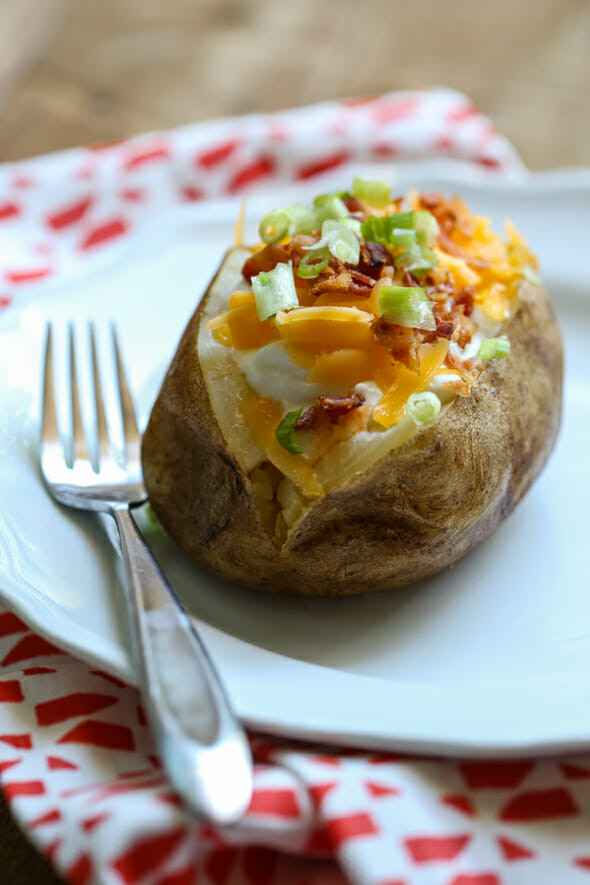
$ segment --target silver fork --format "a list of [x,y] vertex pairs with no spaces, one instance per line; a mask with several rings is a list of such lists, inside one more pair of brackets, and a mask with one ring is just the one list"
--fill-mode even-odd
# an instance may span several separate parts
[[126,594],[135,670],[164,769],[189,812],[218,826],[234,823],[244,814],[250,800],[252,784],[252,764],[247,739],[233,712],[210,659],[191,622],[158,567],[131,516],[130,508],[147,500],[141,473],[140,440],[132,401],[114,325],[111,330],[125,448],[125,466],[115,457],[110,441],[100,378],[94,325],[89,324],[90,348],[97,437],[95,458],[89,456],[82,424],[73,325],[69,326],[69,366],[72,427],[72,457],[65,457],[57,420],[53,358],[52,327],[48,323],[45,336],[41,451],[41,468],[46,485],[54,498],[67,506],[111,515],[117,525],[126,575]]

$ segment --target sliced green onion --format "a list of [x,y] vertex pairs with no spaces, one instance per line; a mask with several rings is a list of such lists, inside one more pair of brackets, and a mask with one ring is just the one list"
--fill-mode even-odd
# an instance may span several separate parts
[[320,245],[327,245],[332,255],[342,262],[354,265],[358,265],[360,258],[360,244],[357,236],[349,227],[336,220],[328,219],[322,225]]
[[319,228],[324,221],[330,219],[338,220],[349,216],[349,212],[346,206],[340,197],[336,194],[324,194],[315,198],[314,205],[317,227]]
[[483,339],[477,354],[478,358],[484,361],[492,359],[502,359],[508,356],[510,349],[510,341],[502,336],[498,338]]
[[426,391],[419,393],[414,393],[408,399],[406,405],[406,411],[418,425],[425,425],[430,423],[435,420],[440,411],[441,405],[441,400],[432,392]]
[[326,245],[325,247],[315,248],[310,249],[300,262],[297,271],[299,278],[306,279],[316,278],[324,268],[328,265],[330,257],[329,249]]
[[394,258],[396,265],[404,268],[413,274],[418,275],[426,272],[433,268],[438,262],[438,258],[436,254],[429,249],[416,247],[409,249]]
[[317,229],[322,225],[318,225],[315,211],[308,207],[298,204],[292,204],[279,211],[287,216],[289,223],[288,235],[293,236],[297,234],[310,234]]
[[398,325],[430,331],[434,331],[437,327],[433,312],[433,305],[424,289],[420,287],[404,287],[387,285],[380,288],[378,299],[380,314]]
[[387,182],[379,180],[369,180],[355,177],[353,181],[353,186],[352,191],[353,195],[367,204],[374,207],[383,208],[389,204],[390,200],[390,187]]
[[413,210],[403,212],[395,213],[387,217],[391,224],[392,229],[398,228],[411,229],[416,229],[416,220],[417,212]]
[[259,319],[263,321],[273,316],[279,311],[300,307],[295,286],[291,262],[277,264],[272,270],[253,276],[251,282],[255,297],[256,307]]
[[538,286],[541,282],[540,277],[530,265],[526,265],[523,269],[523,277],[529,282]]
[[391,232],[391,244],[397,248],[410,249],[416,247],[417,239],[416,231],[410,229],[396,228]]
[[413,232],[417,212],[413,211],[395,213],[384,217],[370,216],[362,222],[361,231],[365,241],[369,241],[378,242],[384,245],[394,245],[393,240],[393,233],[402,230],[412,230]]
[[350,228],[353,232],[359,236],[361,235],[361,221],[355,218],[350,217],[341,219],[340,223]]
[[417,240],[420,246],[432,247],[436,242],[439,232],[439,226],[437,221],[433,214],[428,211],[416,211],[416,223],[415,227],[417,234]]
[[292,439],[296,424],[304,409],[299,409],[287,412],[275,430],[275,435],[277,440],[282,447],[290,453],[295,455],[304,453],[301,447]]
[[289,219],[286,213],[280,210],[276,210],[265,215],[262,219],[259,226],[259,234],[262,241],[266,244],[271,244],[280,240],[288,234],[289,228]]
[[390,231],[388,219],[384,218],[379,218],[375,216],[370,216],[361,223],[361,233],[365,241],[376,242],[383,244],[387,244]]

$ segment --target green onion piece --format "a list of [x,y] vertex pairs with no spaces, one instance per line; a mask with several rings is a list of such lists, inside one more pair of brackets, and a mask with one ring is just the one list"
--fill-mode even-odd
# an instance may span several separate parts
[[530,265],[526,265],[523,269],[523,277],[529,282],[538,286],[541,282],[540,277]]
[[386,207],[390,201],[390,187],[386,182],[379,180],[368,180],[355,177],[353,181],[353,186],[352,191],[353,195],[368,205],[380,208]]
[[297,271],[299,278],[306,279],[316,278],[324,268],[329,264],[330,254],[328,247],[314,248],[310,249],[300,262]]
[[436,242],[439,232],[439,226],[437,221],[433,214],[428,211],[416,211],[416,224],[417,240],[420,246],[432,247]]
[[390,222],[392,230],[396,228],[412,229],[416,229],[416,220],[417,212],[413,210],[395,213],[387,217]]
[[293,236],[297,234],[310,234],[321,227],[317,223],[316,215],[315,211],[308,207],[298,204],[292,204],[279,211],[287,216],[289,224],[288,235]]
[[391,244],[391,237],[394,228],[389,217],[385,217],[381,218],[376,216],[370,216],[361,223],[361,233],[365,241],[377,242],[383,245],[387,246]]
[[365,241],[378,242],[383,244],[387,241],[386,236],[388,233],[389,227],[387,224],[387,230],[384,230],[384,225],[381,223],[388,220],[386,219],[381,219],[374,216],[370,216],[361,223],[361,233]]
[[404,252],[395,258],[396,265],[402,267],[416,275],[425,273],[434,267],[438,262],[438,258],[435,253],[428,249],[419,247],[409,249]]
[[484,338],[481,343],[477,356],[480,360],[487,361],[494,358],[501,359],[507,357],[510,351],[510,343],[508,339],[503,337],[490,339]]
[[289,219],[284,211],[278,210],[269,213],[262,218],[259,227],[259,234],[262,241],[266,244],[271,244],[277,242],[287,235],[289,228]]
[[417,236],[415,231],[410,229],[396,229],[391,232],[391,244],[397,248],[410,249],[416,246],[417,241],[416,236]]
[[432,392],[426,391],[419,393],[414,393],[408,399],[406,405],[406,411],[418,425],[425,425],[430,423],[435,420],[440,411],[441,405],[441,400]]
[[328,219],[340,219],[349,217],[349,212],[346,206],[340,197],[336,194],[324,194],[315,198],[314,202],[315,216],[317,225],[316,229],[320,227],[323,222]]
[[302,449],[293,439],[293,435],[296,424],[304,409],[299,409],[287,412],[275,430],[275,436],[281,446],[290,453],[295,455],[304,453]]
[[434,331],[437,327],[433,312],[433,305],[424,289],[420,287],[405,287],[386,285],[379,290],[378,302],[381,315],[398,325],[430,331]]
[[360,258],[360,244],[358,238],[351,229],[339,221],[328,219],[322,223],[321,239],[318,245],[327,245],[332,255],[342,262],[354,265],[358,265]]
[[413,211],[395,213],[384,217],[370,216],[362,222],[361,231],[365,241],[369,241],[378,242],[386,246],[393,245],[393,239],[394,231],[398,232],[402,230],[414,230],[417,212]]
[[273,316],[280,310],[288,310],[299,306],[298,296],[295,287],[291,262],[277,264],[273,270],[262,272],[252,278],[251,282],[255,297],[256,307],[259,319],[263,321]]
[[347,227],[349,227],[353,232],[359,236],[361,235],[361,224],[360,220],[351,217],[347,218],[341,219],[340,223]]

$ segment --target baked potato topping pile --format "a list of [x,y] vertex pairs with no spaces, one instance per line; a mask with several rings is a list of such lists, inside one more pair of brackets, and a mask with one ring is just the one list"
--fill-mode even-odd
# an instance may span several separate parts
[[292,205],[269,212],[259,224],[261,243],[244,254],[239,278],[209,301],[199,335],[199,353],[213,411],[236,459],[251,481],[265,529],[279,548],[314,500],[369,467],[437,419],[455,398],[469,398],[487,364],[510,356],[510,336],[505,334],[519,307],[519,291],[523,280],[538,284],[536,259],[512,224],[506,221],[506,240],[492,230],[489,219],[471,213],[459,196],[412,192],[406,197],[391,197],[387,183],[356,178],[350,192],[320,195],[311,206]]

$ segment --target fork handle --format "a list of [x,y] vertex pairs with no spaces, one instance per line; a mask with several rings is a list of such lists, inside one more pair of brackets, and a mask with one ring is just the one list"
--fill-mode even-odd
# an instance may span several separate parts
[[252,787],[252,761],[245,733],[234,714],[207,652],[190,619],[163,575],[139,531],[128,506],[115,506],[111,511],[119,532],[126,574],[133,654],[146,708],[163,764],[173,786],[191,812],[213,824],[224,825],[236,822],[244,813],[249,803]]

